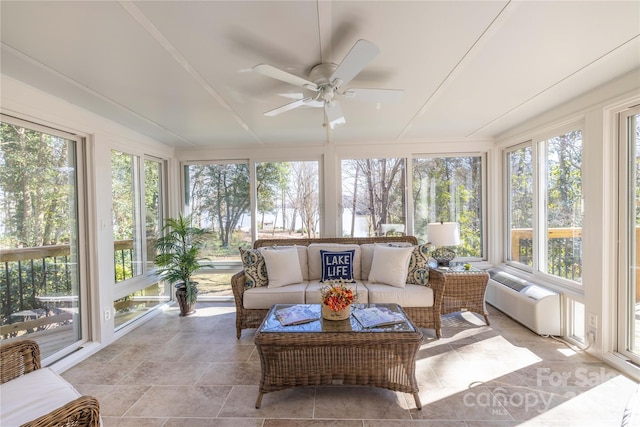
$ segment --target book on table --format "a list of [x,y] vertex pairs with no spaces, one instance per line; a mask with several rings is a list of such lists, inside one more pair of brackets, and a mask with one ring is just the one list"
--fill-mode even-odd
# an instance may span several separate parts
[[276,316],[282,325],[284,326],[301,324],[311,322],[319,319],[320,315],[311,310],[308,305],[295,305],[276,310]]
[[364,328],[370,328],[382,326],[386,326],[405,322],[404,317],[399,313],[394,312],[384,307],[367,307],[365,308],[360,308],[353,310],[353,315]]

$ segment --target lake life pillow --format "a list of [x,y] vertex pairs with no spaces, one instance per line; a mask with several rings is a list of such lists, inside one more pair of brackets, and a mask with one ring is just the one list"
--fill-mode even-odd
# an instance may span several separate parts
[[280,287],[293,284],[297,284],[303,282],[303,278],[299,261],[298,250],[294,247],[287,249],[279,249],[265,250],[261,251],[265,261],[268,278],[268,288]]
[[321,281],[325,282],[333,280],[342,280],[346,282],[354,282],[353,265],[355,250],[334,251],[320,250],[321,261],[322,265],[322,274]]
[[397,287],[404,288],[406,284],[407,274],[410,259],[414,249],[412,246],[406,247],[396,247],[380,245],[375,245],[371,269],[368,280],[372,283],[386,284]]
[[254,287],[267,286],[268,282],[267,270],[264,258],[259,250],[255,249],[245,249],[241,247],[239,249],[245,275],[245,287],[250,288]]

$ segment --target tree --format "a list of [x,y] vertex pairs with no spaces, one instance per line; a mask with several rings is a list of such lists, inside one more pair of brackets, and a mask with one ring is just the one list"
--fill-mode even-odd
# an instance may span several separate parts
[[461,234],[461,243],[455,251],[462,256],[482,256],[482,225],[482,193],[481,158],[474,156],[463,157],[450,157],[415,159],[413,165],[414,221],[415,234],[427,241],[426,229],[429,222],[454,221],[459,223]]
[[71,219],[76,216],[70,214],[73,208],[74,174],[76,169],[68,164],[72,155],[72,149],[68,141],[62,138],[6,123],[0,123],[0,188],[2,192],[3,214],[1,220],[4,230],[3,240],[11,247],[28,247],[70,242]]
[[292,162],[290,168],[288,198],[293,210],[291,222],[291,232],[295,226],[297,215],[300,215],[303,232],[309,237],[315,237],[317,232],[317,228],[319,217],[318,171],[317,168],[317,162]]
[[[369,235],[374,235],[381,229],[381,225],[389,223],[405,224],[404,181],[404,159],[398,158],[387,158],[383,159],[368,159],[344,160],[342,169],[343,177],[343,205],[352,207],[354,216],[359,213],[369,215]],[[353,225],[350,233],[355,234]]]

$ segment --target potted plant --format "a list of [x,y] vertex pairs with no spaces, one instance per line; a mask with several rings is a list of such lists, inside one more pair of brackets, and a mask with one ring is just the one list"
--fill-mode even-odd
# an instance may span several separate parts
[[157,252],[155,263],[158,268],[155,273],[171,283],[175,283],[176,291],[176,298],[180,306],[182,317],[193,313],[197,297],[197,282],[192,281],[192,276],[200,267],[199,261],[201,250],[204,244],[204,238],[205,230],[197,227],[192,226],[192,216],[183,217],[181,213],[177,218],[167,218],[163,227],[163,236],[156,241],[155,246]]

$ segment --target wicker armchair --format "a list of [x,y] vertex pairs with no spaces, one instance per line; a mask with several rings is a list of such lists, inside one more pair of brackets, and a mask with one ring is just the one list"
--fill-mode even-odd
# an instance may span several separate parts
[[[70,427],[83,426],[96,427],[100,425],[100,419],[99,404],[95,397],[87,396],[82,396],[75,399],[45,415],[22,424],[22,427],[66,426]],[[34,340],[21,340],[0,345],[0,385],[41,368],[41,359],[39,346]],[[33,393],[38,393],[38,389],[34,389]]]
[[[254,249],[276,245],[285,246],[292,245],[307,246],[311,243],[330,243],[353,244],[403,242],[418,245],[416,236],[381,236],[379,237],[331,238],[281,239],[259,239],[254,242]],[[242,329],[253,328],[258,328],[268,313],[269,309],[244,309],[243,296],[245,289],[245,274],[243,270],[231,277],[231,285],[236,307],[236,333],[238,340],[241,336]],[[405,312],[417,327],[434,329],[438,338],[440,337],[441,321],[440,310],[443,299],[444,287],[443,283],[430,284],[434,293],[434,305],[430,307],[403,307]]]

